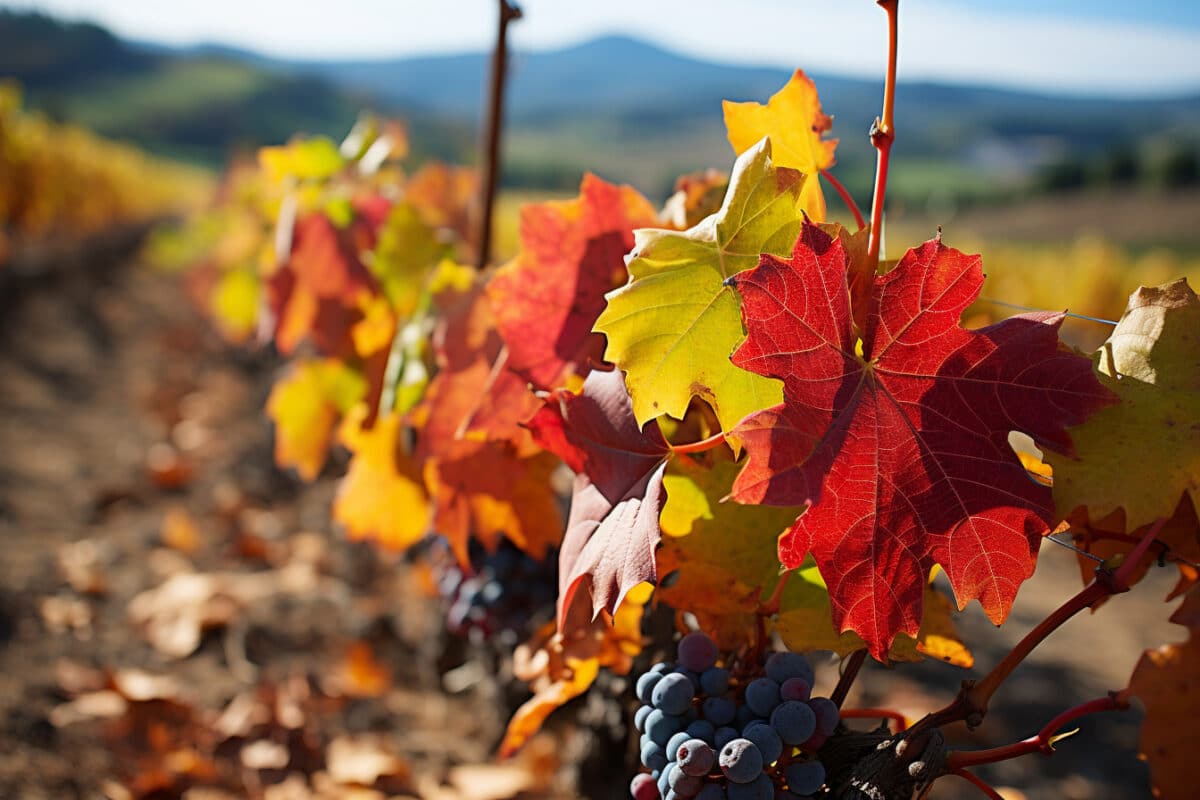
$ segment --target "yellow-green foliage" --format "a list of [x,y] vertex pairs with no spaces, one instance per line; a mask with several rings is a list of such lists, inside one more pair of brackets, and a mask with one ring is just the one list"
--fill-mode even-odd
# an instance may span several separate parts
[[0,83],[0,236],[18,240],[36,240],[54,236],[81,236],[118,223],[146,220],[165,213],[177,212],[196,207],[207,195],[212,183],[207,173],[147,155],[137,148],[103,139],[79,127],[51,122],[42,116],[21,109],[21,93],[16,85]]

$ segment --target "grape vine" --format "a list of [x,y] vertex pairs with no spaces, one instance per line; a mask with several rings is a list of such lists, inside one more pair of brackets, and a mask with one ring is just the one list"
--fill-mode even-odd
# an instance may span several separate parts
[[[834,175],[836,143],[812,81],[801,70],[768,102],[725,103],[725,119],[736,160],[732,172],[686,175],[662,213],[636,190],[586,175],[576,199],[530,204],[521,210],[518,253],[501,265],[490,258],[507,27],[521,12],[502,0],[484,182],[466,168],[431,165],[409,172],[402,126],[364,118],[342,145],[314,138],[263,151],[257,168],[234,172],[217,218],[226,238],[196,274],[208,273],[210,308],[231,337],[267,339],[294,362],[270,398],[279,462],[311,480],[337,444],[351,453],[333,513],[350,536],[405,550],[435,532],[470,577],[450,577],[452,626],[493,635],[526,627],[494,625],[476,602],[498,603],[557,551],[557,590],[535,599],[556,617],[523,645],[534,697],[516,713],[500,752],[511,753],[557,708],[588,689],[601,667],[629,675],[643,653],[669,644],[644,640],[638,625],[649,601],[675,609],[681,633],[675,663],[658,662],[635,679],[641,772],[629,784],[633,798],[912,798],[945,776],[960,777],[988,796],[999,796],[970,770],[977,765],[1053,750],[1067,724],[1093,713],[1127,708],[1136,696],[1147,706],[1144,742],[1155,741],[1169,721],[1154,675],[1192,675],[1184,704],[1196,711],[1197,488],[1200,484],[1200,302],[1185,281],[1138,290],[1108,343],[1089,359],[1059,342],[1062,314],[1028,313],[971,331],[958,324],[983,287],[982,259],[950,248],[940,234],[891,261],[883,253],[884,207],[894,128],[899,0],[879,0],[887,19],[887,69],[881,114],[870,129],[878,163],[869,216]],[[1067,618],[1133,586],[1155,556],[1179,566],[1184,608],[1174,617],[1194,638],[1144,657],[1128,686],[1056,716],[1026,741],[971,752],[947,747],[943,727],[982,724],[996,690]],[[965,682],[955,702],[911,725],[892,709],[839,709],[868,658],[891,664],[933,656],[969,666],[970,651],[953,630],[952,604],[932,580],[944,572],[959,607],[977,599],[994,624],[1003,624],[1046,536],[1068,529],[1107,548],[1093,581],[1036,627],[979,682]],[[841,679],[826,698],[814,698],[811,650],[831,650],[843,659]],[[1189,797],[1175,760],[1149,752],[1158,797]],[[1122,456],[1135,440],[1154,453],[1163,476],[1128,481]],[[822,179],[846,202],[855,231],[827,219]],[[1031,436],[1046,457],[1019,456],[1008,443],[1013,429]],[[882,721],[868,731],[847,724],[864,717]]]

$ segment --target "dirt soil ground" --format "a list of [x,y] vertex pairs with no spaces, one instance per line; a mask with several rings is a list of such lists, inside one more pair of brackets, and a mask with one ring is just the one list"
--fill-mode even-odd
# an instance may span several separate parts
[[[623,797],[634,758],[619,712],[630,710],[619,680],[557,714],[546,732],[513,762],[496,766],[491,757],[507,716],[524,695],[506,679],[504,659],[441,633],[441,610],[410,563],[342,539],[327,518],[340,463],[313,485],[304,487],[272,466],[270,428],[261,410],[279,362],[220,342],[189,304],[181,282],[118,256],[6,298],[0,311],[0,712],[0,798],[263,797],[420,797],[424,798]],[[983,728],[963,741],[985,747],[1023,738],[1068,706],[1123,686],[1141,649],[1180,637],[1159,607],[1171,578],[1165,572],[1093,615],[1073,621],[1004,688]],[[1137,711],[1086,720],[1054,757],[1030,758],[980,772],[997,786],[1014,787],[1010,797],[1112,800],[1148,796],[1145,766],[1136,759]],[[1080,585],[1072,554],[1051,546],[1008,625],[996,630],[973,610],[964,615],[963,630],[977,657],[977,673]],[[953,667],[934,663],[894,670],[866,669],[849,704],[888,705],[915,717],[946,702],[964,674]],[[933,797],[966,797],[975,790],[950,778]]]

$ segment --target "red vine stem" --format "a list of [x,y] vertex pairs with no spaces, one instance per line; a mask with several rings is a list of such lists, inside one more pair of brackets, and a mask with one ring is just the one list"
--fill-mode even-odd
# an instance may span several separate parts
[[996,790],[980,778],[972,773],[965,770],[959,770],[948,773],[962,778],[970,783],[978,789],[985,795],[993,800],[1004,800],[1003,796],[999,794]]
[[867,656],[866,648],[860,648],[849,655],[845,661],[845,667],[840,674],[838,682],[830,698],[840,709]]
[[908,718],[900,712],[888,709],[874,708],[855,708],[853,709],[841,709],[840,714],[840,719],[891,719],[897,723],[897,731],[905,731],[908,726]]
[[720,446],[725,443],[725,432],[718,432],[717,434],[695,442],[678,445],[670,445],[671,452],[678,454],[691,454],[703,452],[713,449]]
[[912,728],[917,731],[965,720],[969,727],[976,727],[986,714],[989,701],[997,689],[1031,652],[1052,633],[1076,614],[1106,597],[1128,591],[1131,577],[1142,557],[1155,540],[1168,519],[1163,517],[1150,526],[1137,545],[1126,557],[1116,571],[1100,568],[1092,581],[1035,627],[979,682],[965,682],[956,699],[948,706],[924,718]]
[[870,141],[877,151],[877,166],[872,203],[867,257],[872,264],[880,257],[883,211],[890,157],[890,151],[894,138],[894,106],[898,41],[898,0],[877,0],[877,4],[887,12],[889,34],[888,43],[888,60],[882,114],[873,124],[870,134]]
[[501,138],[503,123],[503,105],[507,68],[507,33],[508,25],[522,16],[521,9],[508,0],[498,0],[499,6],[498,33],[492,61],[488,114],[483,153],[485,176],[482,188],[482,205],[478,256],[476,267],[481,270],[490,263],[494,204],[500,169]]
[[1057,735],[1057,731],[1074,720],[1092,713],[1127,709],[1128,703],[1119,693],[1113,693],[1106,697],[1093,700],[1062,712],[1045,725],[1036,735],[1015,743],[1000,747],[974,751],[954,751],[947,756],[946,766],[949,772],[956,772],[963,768],[1002,761],[1033,753],[1053,754],[1056,742],[1072,734]]
[[780,609],[783,591],[795,570],[789,570],[781,574],[771,595],[766,601],[760,604],[757,612],[760,617],[772,616],[778,613]]
[[852,214],[860,231],[865,228],[867,224],[861,211],[852,196],[843,184],[834,176],[826,170],[821,170],[820,174],[835,190],[839,195],[844,203]]

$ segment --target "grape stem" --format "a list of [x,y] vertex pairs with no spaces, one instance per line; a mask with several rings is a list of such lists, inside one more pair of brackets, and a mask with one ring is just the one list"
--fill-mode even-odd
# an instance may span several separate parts
[[483,146],[483,157],[485,176],[482,187],[480,227],[476,267],[482,271],[491,261],[491,241],[495,198],[500,171],[500,162],[504,96],[507,74],[507,33],[509,24],[522,17],[522,10],[510,0],[498,0],[499,15],[497,37],[491,65],[488,117]]
[[867,651],[864,647],[851,653],[844,661],[844,667],[840,674],[838,682],[830,698],[840,709],[843,704],[850,689],[865,661],[867,656]]
[[960,770],[949,773],[964,779],[981,791],[984,795],[993,800],[1004,800],[1003,796],[999,794],[996,790],[980,778],[969,771],[963,770]]
[[870,229],[867,256],[870,263],[876,263],[880,257],[883,211],[890,157],[890,150],[895,137],[894,112],[898,42],[898,0],[877,0],[877,4],[886,10],[888,23],[888,63],[885,84],[882,115],[874,121],[870,133],[870,139],[877,152],[877,165],[872,202]]
[[1045,725],[1036,735],[1015,743],[1000,747],[974,751],[955,751],[949,754],[946,761],[947,770],[952,773],[967,767],[998,762],[1033,753],[1053,754],[1055,743],[1075,733],[1057,734],[1058,730],[1076,719],[1092,713],[1127,709],[1129,704],[1124,694],[1114,692],[1105,697],[1088,702],[1062,712]]
[[836,191],[853,216],[857,225],[858,230],[863,230],[867,224],[862,213],[854,199],[845,186],[830,172],[826,170],[821,170],[820,174]]
[[671,451],[676,454],[693,454],[707,451],[718,447],[725,443],[725,434],[723,431],[698,441],[690,443],[677,445],[670,445]]
[[1107,597],[1129,591],[1132,577],[1145,552],[1153,544],[1168,519],[1163,516],[1150,526],[1116,570],[1101,567],[1096,570],[1096,577],[1086,586],[1035,627],[979,682],[965,681],[956,699],[946,707],[925,717],[913,726],[913,733],[959,721],[965,721],[970,728],[977,727],[986,715],[990,699],[997,689],[1037,646],[1074,615]]
[[876,708],[855,708],[853,709],[841,709],[840,714],[840,719],[890,719],[897,723],[897,732],[905,731],[908,726],[908,720],[905,715],[895,710]]

